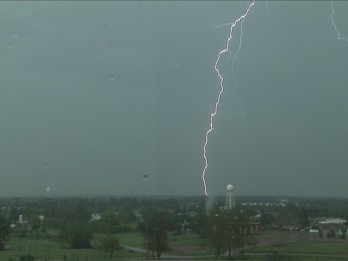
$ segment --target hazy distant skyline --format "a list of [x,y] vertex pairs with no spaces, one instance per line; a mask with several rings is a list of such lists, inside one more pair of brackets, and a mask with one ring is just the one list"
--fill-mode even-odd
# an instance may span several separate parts
[[[221,1],[120,1],[84,2],[64,1],[14,2],[0,2],[0,171],[1,175],[0,196],[44,196],[48,192],[52,195],[204,195],[201,175],[204,165],[202,148],[219,86],[214,64],[218,53],[225,45],[229,27],[220,25],[232,22],[242,14],[249,2]],[[224,193],[227,184],[233,183],[236,195],[290,195],[347,197],[348,171],[348,141],[347,137],[348,125],[348,42],[339,39],[330,19],[331,6],[329,1],[267,1],[258,1],[243,24],[242,48],[234,66],[235,82],[231,70],[232,56],[227,55],[221,60],[220,68],[225,78],[225,90],[208,147],[209,167],[207,174],[208,191],[211,195]],[[342,36],[348,36],[348,2],[336,1],[334,18]],[[232,42],[231,55],[237,50],[239,41],[239,26]]]

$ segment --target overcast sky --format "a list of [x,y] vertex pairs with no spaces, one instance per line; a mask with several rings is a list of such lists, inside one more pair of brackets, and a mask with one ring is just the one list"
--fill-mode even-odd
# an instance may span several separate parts
[[[233,21],[243,14],[249,2],[224,1],[220,2],[199,1],[189,2],[160,1],[52,2],[48,1],[28,2],[0,2],[0,196],[89,195],[103,194],[124,195],[203,195],[202,172],[204,166],[203,151],[204,137],[219,89],[219,84],[214,65],[218,52],[225,47],[230,26],[218,26]],[[209,165],[206,175],[209,195],[223,194],[228,183],[234,184],[236,195],[267,195],[348,196],[348,72],[348,42],[339,39],[330,19],[331,7],[328,1],[311,2],[295,1],[258,1],[243,24],[242,48],[232,70],[232,58],[238,48],[240,33],[239,24],[235,29],[231,44],[231,51],[220,60],[219,67],[225,78],[225,89],[215,121],[215,128],[209,137],[208,151]],[[335,11],[334,18],[342,36],[348,36],[348,2],[334,2]]]

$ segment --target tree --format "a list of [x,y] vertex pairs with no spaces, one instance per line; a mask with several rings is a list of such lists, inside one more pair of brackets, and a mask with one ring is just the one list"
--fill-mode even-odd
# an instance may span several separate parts
[[207,236],[209,228],[208,217],[207,213],[204,211],[200,211],[196,217],[195,219],[194,217],[192,227],[195,232],[200,235],[204,238]]
[[260,222],[262,227],[266,229],[271,227],[276,223],[276,219],[273,213],[263,210],[261,210],[261,217]]
[[31,230],[35,232],[39,232],[40,227],[41,223],[40,218],[39,220],[39,216],[32,216],[29,221],[31,225]]
[[210,214],[209,213],[208,222],[210,230],[208,232],[208,241],[215,249],[215,257],[218,258],[228,249],[228,246],[230,242],[229,240],[229,236],[228,236],[231,231],[228,223],[228,219],[226,215],[225,216],[225,212],[219,209],[214,209]]
[[235,249],[239,249],[240,251],[240,255],[244,257],[244,249],[248,242],[248,219],[246,215],[241,212],[240,213],[236,213],[233,217],[234,221],[233,222],[233,245]]
[[11,223],[13,223],[17,222],[20,214],[21,214],[19,209],[15,207],[11,207],[8,214],[8,218]]
[[107,212],[102,215],[100,220],[96,222],[100,225],[99,226],[100,232],[109,234],[113,234],[118,232],[120,227],[120,224],[118,216],[113,212]]
[[281,229],[285,229],[286,227],[290,225],[290,214],[288,209],[284,207],[280,207],[278,210],[278,225]]
[[232,250],[240,250],[240,253],[243,257],[244,253],[244,249],[248,241],[247,235],[247,231],[248,221],[246,215],[240,212],[234,210],[230,210],[220,209],[217,208],[212,211],[209,216],[209,224],[210,230],[208,234],[208,238],[210,243],[215,249],[215,254],[216,258],[218,258],[227,251],[229,258],[232,258]]
[[319,235],[319,238],[322,238],[323,234],[323,232],[320,228],[318,235]]
[[109,235],[102,239],[100,248],[102,252],[104,252],[110,255],[111,260],[112,259],[114,251],[117,250],[121,249],[119,242],[119,241],[116,237]]
[[304,228],[302,227],[308,227],[310,223],[309,224],[309,219],[308,214],[304,208],[300,208],[299,210],[298,208],[296,215],[297,213],[298,222],[300,226],[300,227]]
[[143,212],[144,220],[143,233],[145,241],[145,246],[148,251],[152,252],[153,259],[156,255],[157,259],[160,259],[162,252],[168,250],[168,231],[170,227],[170,219],[168,213],[158,210],[152,208],[148,208]]
[[331,229],[331,230],[327,232],[327,238],[335,238],[336,236],[335,230],[333,229]]
[[128,202],[127,204],[123,204],[118,211],[118,217],[121,223],[124,224],[130,224],[130,223],[135,221],[136,220],[134,212],[133,212],[130,204]]
[[24,255],[20,256],[19,261],[34,261],[34,256],[29,254],[28,255]]
[[90,220],[91,214],[85,206],[84,206],[82,202],[76,202],[78,203],[68,204],[64,204],[60,205],[55,216],[55,217],[60,219],[63,220],[63,223],[70,223],[74,222],[79,223],[81,222],[86,223]]
[[3,250],[5,245],[5,243],[8,238],[10,226],[10,222],[1,214],[0,215],[0,250]]
[[86,248],[90,248],[91,244],[90,243],[93,237],[93,234],[91,230],[88,225],[89,224],[83,224],[71,223],[63,228],[60,234],[60,238],[67,240],[71,248],[76,249]]

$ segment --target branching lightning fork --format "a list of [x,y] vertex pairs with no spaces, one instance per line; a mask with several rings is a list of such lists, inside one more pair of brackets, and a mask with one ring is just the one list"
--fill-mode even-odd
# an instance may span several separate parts
[[216,101],[213,113],[211,113],[210,118],[210,123],[209,128],[206,133],[205,136],[205,140],[203,148],[203,154],[205,165],[202,173],[202,177],[204,189],[204,192],[207,197],[208,194],[207,189],[206,178],[205,180],[206,173],[208,166],[207,149],[209,134],[213,131],[214,127],[214,118],[217,114],[220,101],[221,98],[224,91],[224,87],[223,85],[224,79],[220,72],[219,68],[218,70],[218,65],[223,54],[229,51],[229,46],[233,36],[233,31],[236,26],[239,22],[243,22],[246,17],[251,9],[255,4],[255,0],[247,6],[245,13],[232,23],[230,27],[229,36],[226,42],[226,47],[223,49],[218,53],[214,68],[218,76],[220,83],[220,90]]
[[348,44],[348,38],[343,36],[341,36],[340,32],[334,21],[334,18],[333,18],[335,10],[334,9],[333,0],[331,0],[331,12],[330,19],[331,17],[331,22],[337,34],[338,41],[339,40],[345,40]]

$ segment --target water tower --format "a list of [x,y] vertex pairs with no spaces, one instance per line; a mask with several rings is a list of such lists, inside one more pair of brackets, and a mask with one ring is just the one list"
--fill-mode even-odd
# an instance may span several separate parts
[[228,186],[227,184],[226,196],[226,200],[225,209],[231,210],[231,209],[235,208],[235,204],[234,195],[233,185],[229,184]]

